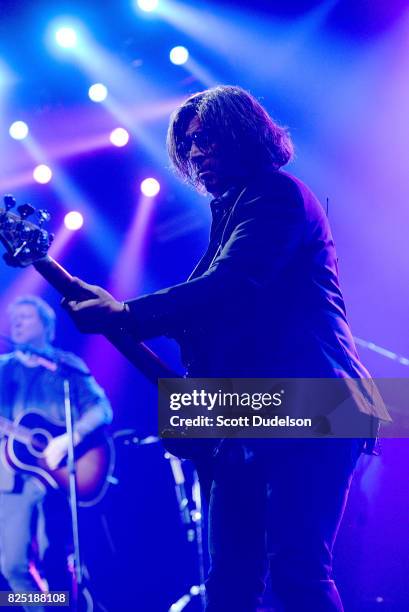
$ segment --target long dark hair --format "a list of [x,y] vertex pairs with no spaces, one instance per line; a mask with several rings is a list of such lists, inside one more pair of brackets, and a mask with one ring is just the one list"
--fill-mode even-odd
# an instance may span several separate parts
[[167,145],[169,157],[174,168],[183,179],[197,187],[201,186],[188,157],[180,146],[190,122],[195,115],[199,118],[203,128],[214,134],[215,142],[220,143],[234,160],[242,177],[261,172],[268,167],[277,169],[289,162],[293,155],[293,145],[287,129],[277,124],[258,101],[248,92],[239,87],[222,85],[193,94],[174,111],[170,119],[167,137]]

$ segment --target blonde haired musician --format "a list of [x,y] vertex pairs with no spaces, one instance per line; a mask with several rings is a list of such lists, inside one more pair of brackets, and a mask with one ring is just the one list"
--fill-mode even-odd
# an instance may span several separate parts
[[[74,421],[74,443],[77,444],[102,425],[111,422],[112,412],[104,392],[89,373],[84,363],[74,355],[53,347],[55,324],[55,312],[45,301],[35,296],[24,296],[15,300],[9,307],[11,338],[15,346],[14,352],[0,356],[0,416],[11,421],[23,413],[37,412],[53,421],[64,423],[64,403],[63,378],[69,378]],[[33,591],[39,588],[29,570],[29,554],[33,535],[37,535],[38,553],[43,562],[44,575],[50,590],[70,590],[70,577],[67,570],[67,545],[70,541],[70,519],[66,499],[60,492],[46,487],[36,476],[15,471],[7,464],[3,453],[0,469],[0,570],[14,591]],[[48,468],[55,469],[66,454],[68,441],[66,432],[50,439],[44,454]],[[59,361],[75,367],[75,369],[58,367]],[[44,608],[28,608],[40,611]],[[4,438],[2,444],[4,451],[5,445]]]

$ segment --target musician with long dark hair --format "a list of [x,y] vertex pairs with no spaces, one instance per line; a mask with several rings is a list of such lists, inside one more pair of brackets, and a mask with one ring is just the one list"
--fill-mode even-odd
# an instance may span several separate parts
[[[287,130],[276,123],[254,97],[239,87],[219,86],[190,96],[171,116],[168,134],[168,152],[174,168],[185,182],[214,197],[210,203],[213,218],[208,248],[187,282],[121,303],[103,289],[77,280],[77,285],[93,292],[96,298],[68,300],[67,306],[80,329],[87,333],[124,328],[138,341],[165,334],[178,340],[189,377],[318,378],[363,379],[369,376],[357,355],[338,280],[337,258],[326,214],[313,193],[302,182],[281,169],[293,156],[293,145]],[[211,567],[207,582],[208,612],[255,612],[261,599],[269,560],[274,595],[278,609],[293,612],[330,612],[344,609],[332,576],[332,551],[357,459],[366,446],[362,439],[244,440],[223,440],[215,454],[200,461],[200,475],[208,487]],[[374,418],[385,417],[382,407],[368,405],[366,409]],[[351,410],[360,411],[357,403]]]
[[[36,296],[24,296],[15,300],[9,307],[11,338],[15,345],[14,352],[0,356],[0,416],[11,421],[21,417],[22,413],[33,412],[63,424],[65,420],[63,379],[68,377],[74,418],[74,444],[76,445],[102,425],[110,422],[112,416],[110,405],[103,391],[93,378],[83,362],[74,355],[56,348],[52,345],[55,331],[55,312],[45,301]],[[47,489],[39,477],[41,473],[14,470],[6,460],[7,437],[2,439],[0,468],[0,570],[14,591],[39,591],[38,579],[42,572],[50,590],[71,590],[71,580],[67,565],[68,546],[72,536],[68,504],[62,493]],[[67,433],[62,433],[49,441],[44,453],[44,459],[51,470],[55,469],[66,456],[68,445]],[[30,553],[33,539],[36,543],[36,555],[42,563],[36,581],[30,563]],[[30,607],[30,611],[44,609]]]

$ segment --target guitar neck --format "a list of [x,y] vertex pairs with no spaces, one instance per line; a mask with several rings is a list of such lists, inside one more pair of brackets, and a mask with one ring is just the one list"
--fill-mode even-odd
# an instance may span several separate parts
[[18,440],[27,444],[31,441],[31,431],[25,427],[16,424],[12,421],[0,415],[0,433],[8,436],[12,435]]
[[[119,331],[114,333],[104,334],[108,341],[148,379],[152,384],[156,385],[158,378],[177,378],[180,376],[166,365],[162,361],[155,353],[142,343],[138,343],[126,332]],[[65,297],[73,295],[73,285],[72,281],[73,277],[56,261],[51,256],[47,256],[33,263],[35,268],[61,295]],[[87,293],[77,296],[81,298],[93,297],[93,294]]]

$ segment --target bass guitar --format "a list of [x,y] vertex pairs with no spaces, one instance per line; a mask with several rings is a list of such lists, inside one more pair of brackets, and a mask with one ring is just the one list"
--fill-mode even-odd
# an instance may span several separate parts
[[[47,211],[42,210],[36,211],[34,207],[29,204],[24,204],[17,207],[17,215],[13,210],[17,205],[12,195],[5,195],[4,200],[4,208],[0,208],[0,240],[7,252],[2,256],[8,265],[23,268],[31,265],[64,297],[81,300],[96,297],[92,292],[80,289],[72,283],[72,276],[58,262],[48,255],[48,251],[52,243],[54,236],[43,227],[44,223],[49,220],[50,216]],[[142,343],[137,343],[126,331],[119,331],[114,333],[104,334],[108,341],[112,344],[137,368],[156,386],[158,378],[175,378],[179,376],[160,360],[157,355]],[[37,224],[27,218],[37,215]]]
[[[5,195],[4,200],[4,208],[0,208],[0,241],[4,246],[6,251],[3,257],[6,263],[11,266],[24,268],[31,265],[64,297],[81,300],[96,297],[89,291],[80,289],[73,283],[71,274],[49,255],[48,251],[52,243],[53,235],[44,228],[44,223],[49,220],[50,216],[45,210],[36,211],[34,207],[29,204],[24,204],[16,207],[15,199],[10,195]],[[103,334],[115,348],[156,387],[159,378],[179,378],[180,375],[167,366],[155,353],[144,344],[136,341],[130,334],[123,330]],[[197,440],[168,439],[164,440],[165,446],[171,453],[184,458],[193,458],[197,453],[198,446],[203,453],[203,447],[208,447],[211,453],[215,443],[206,440],[199,446]]]

